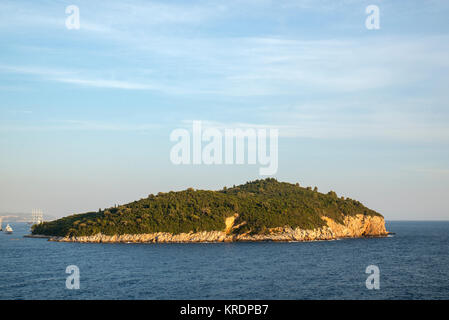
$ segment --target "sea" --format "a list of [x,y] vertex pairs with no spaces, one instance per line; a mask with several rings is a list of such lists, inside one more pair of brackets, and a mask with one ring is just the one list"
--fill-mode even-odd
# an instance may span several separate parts
[[22,237],[28,233],[30,226],[25,223],[10,223],[15,232],[10,235],[0,232],[0,299],[364,299],[449,299],[449,221],[387,221],[387,230],[396,234],[381,238],[346,239],[329,241],[279,243],[275,242],[231,243],[150,244],[116,244],[62,243]]

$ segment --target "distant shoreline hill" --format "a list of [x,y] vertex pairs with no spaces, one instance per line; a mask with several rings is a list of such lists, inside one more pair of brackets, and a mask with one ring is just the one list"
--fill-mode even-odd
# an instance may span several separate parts
[[326,240],[349,237],[366,237],[387,235],[383,216],[376,212],[363,206],[359,201],[337,197],[336,193],[331,191],[325,195],[310,187],[305,188],[295,184],[280,182],[272,178],[263,180],[258,180],[218,191],[196,190],[190,188],[185,191],[162,193],[127,204],[103,210],[70,216],[33,226],[32,236],[38,237],[47,236],[54,241],[93,242],[221,242],[244,241],[299,241]]
[[[32,218],[32,215],[30,211],[30,213],[16,212],[3,212],[1,213],[0,214],[0,219],[2,218],[3,219],[3,223],[11,222],[18,223],[24,223],[31,222]],[[44,215],[44,221],[48,221],[55,220],[56,218],[52,216],[45,214]]]

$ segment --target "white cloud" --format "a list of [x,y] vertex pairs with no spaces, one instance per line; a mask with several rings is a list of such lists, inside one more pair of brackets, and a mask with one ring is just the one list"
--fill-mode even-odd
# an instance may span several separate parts
[[15,73],[36,76],[44,80],[90,87],[131,90],[143,90],[166,91],[176,92],[176,88],[171,89],[168,87],[153,85],[148,83],[120,80],[116,80],[96,78],[84,71],[65,70],[48,68],[34,67],[8,66],[0,66],[0,71],[2,70],[7,73]]
[[120,89],[133,90],[159,90],[156,86],[140,83],[129,82],[125,81],[108,80],[98,79],[93,79],[59,78],[55,78],[54,80],[59,82],[68,83],[86,86],[104,88]]

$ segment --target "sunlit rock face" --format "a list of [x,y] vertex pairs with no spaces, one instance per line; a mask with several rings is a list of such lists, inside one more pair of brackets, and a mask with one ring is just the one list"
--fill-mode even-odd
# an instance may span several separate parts
[[226,218],[226,229],[222,231],[208,231],[174,234],[162,232],[146,234],[135,234],[109,235],[99,234],[88,236],[58,237],[53,237],[49,239],[50,241],[73,242],[108,243],[165,243],[224,242],[247,241],[300,241],[331,240],[341,238],[351,238],[377,236],[386,236],[388,233],[385,228],[385,222],[383,217],[379,216],[360,215],[344,217],[344,223],[339,223],[323,215],[322,219],[326,221],[327,226],[311,230],[307,230],[298,228],[284,227],[270,229],[264,234],[252,234],[248,233],[240,234],[232,234],[233,224],[236,216]]

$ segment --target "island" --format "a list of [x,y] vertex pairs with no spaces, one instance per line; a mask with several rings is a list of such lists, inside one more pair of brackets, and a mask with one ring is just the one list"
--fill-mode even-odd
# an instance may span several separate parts
[[366,207],[357,200],[337,196],[335,192],[320,193],[316,187],[303,187],[298,184],[280,182],[273,178],[268,178],[216,191],[187,189],[183,191],[161,192],[130,203],[88,213],[76,214],[51,221],[33,225],[31,237],[48,237],[50,241],[109,243],[176,243],[209,242],[262,241],[308,241],[363,237],[382,237],[388,235],[383,215]]

